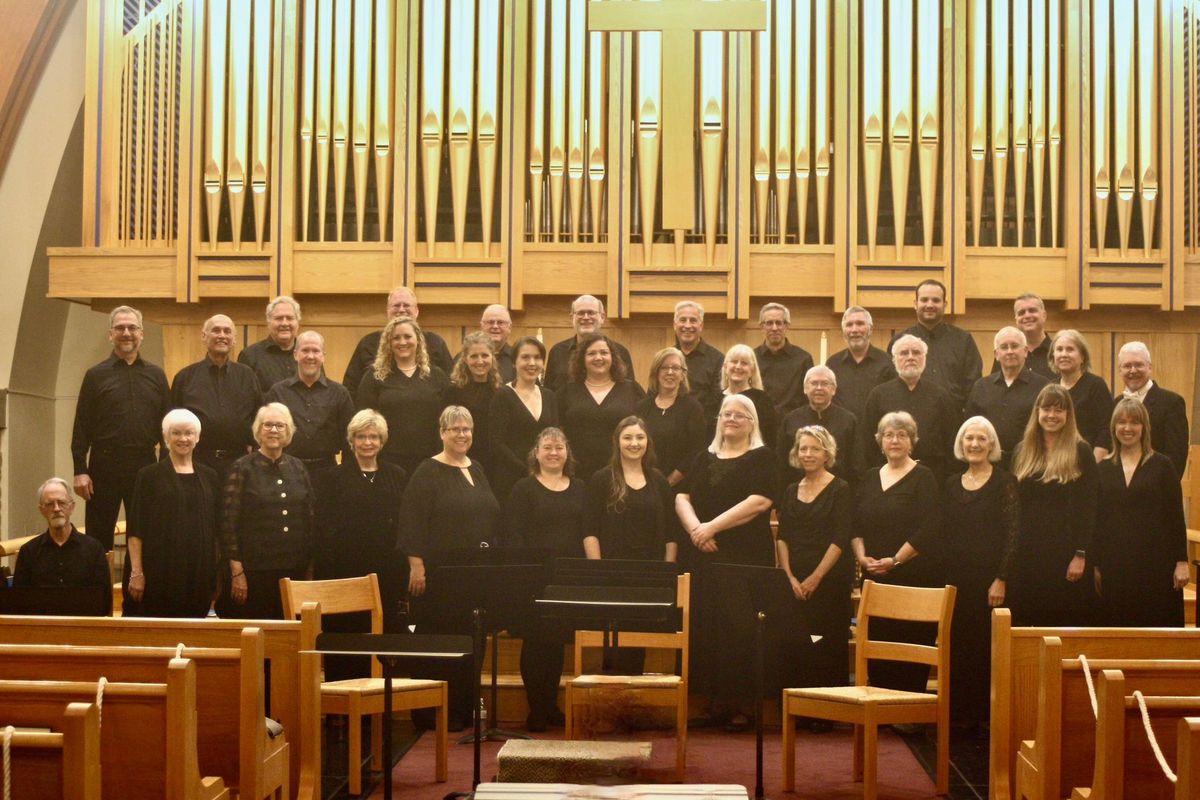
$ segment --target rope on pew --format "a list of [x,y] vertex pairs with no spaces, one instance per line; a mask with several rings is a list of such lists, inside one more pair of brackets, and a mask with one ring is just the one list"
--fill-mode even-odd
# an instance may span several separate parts
[[1098,704],[1097,697],[1089,665],[1086,656],[1081,654],[1078,658],[1082,667],[1092,709],[1094,718],[1098,718]]
[[1177,776],[1170,768],[1160,748],[1152,729],[1146,703],[1141,691],[1135,690],[1133,695],[1137,702],[1141,715],[1144,729],[1153,752],[1165,776],[1173,783],[1177,783]]
[[12,737],[15,731],[13,725],[9,725],[4,728],[3,735],[3,796],[4,800],[11,800],[11,745]]

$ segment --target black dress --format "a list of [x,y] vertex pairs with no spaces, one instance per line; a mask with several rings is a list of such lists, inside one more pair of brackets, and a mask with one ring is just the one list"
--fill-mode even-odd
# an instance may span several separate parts
[[951,641],[951,709],[954,720],[981,724],[988,720],[991,661],[990,644],[991,611],[987,593],[993,581],[999,579],[1007,582],[1019,532],[1020,512],[1017,483],[1011,474],[996,467],[987,482],[976,490],[965,490],[958,475],[948,478],[945,487],[944,539],[946,551],[946,580],[957,587]]
[[[893,557],[906,541],[913,546],[920,555],[882,575],[863,575],[877,583],[911,586],[940,586],[942,578],[938,540],[941,525],[940,494],[936,478],[929,468],[919,463],[886,490],[882,488],[880,469],[867,469],[857,485],[855,535],[863,539],[865,555],[877,559]],[[873,660],[869,665],[869,679],[872,686],[924,692],[929,671],[927,666]],[[872,639],[889,641],[901,641],[932,645],[936,638],[936,625],[905,622],[880,618],[871,623]]]
[[779,507],[779,540],[786,545],[789,565],[793,576],[802,583],[817,567],[832,544],[842,549],[841,556],[806,601],[796,600],[795,610],[800,623],[793,627],[809,635],[822,637],[810,648],[794,642],[785,651],[782,673],[784,685],[797,687],[845,685],[848,681],[849,625],[852,614],[850,599],[854,560],[849,548],[853,517],[853,499],[849,483],[836,476],[811,502],[798,499],[798,483],[791,484],[783,493]]
[[444,406],[459,405],[468,409],[473,419],[473,442],[468,454],[472,461],[478,461],[483,465],[485,472],[489,477],[493,475],[492,447],[489,432],[489,416],[491,402],[498,390],[489,383],[473,381],[460,388],[452,384],[447,388],[444,398]]
[[586,479],[609,462],[614,429],[622,419],[633,414],[637,403],[646,395],[641,386],[633,381],[625,380],[615,384],[598,404],[582,380],[569,382],[559,397],[559,416],[577,464],[576,474]]
[[538,434],[545,428],[559,425],[558,405],[555,394],[547,388],[541,387],[542,405],[540,418],[535,419],[511,386],[505,385],[498,390],[490,402],[488,417],[488,433],[493,461],[492,482],[497,498],[508,498],[514,485],[529,474],[527,459]]
[[395,368],[384,381],[377,380],[371,370],[364,375],[356,394],[357,408],[362,409],[371,408],[383,415],[388,425],[388,441],[379,455],[383,459],[398,464],[411,476],[423,460],[440,452],[442,447],[438,423],[440,415],[446,404],[445,396],[450,384],[444,372],[432,366],[429,376],[422,379],[417,371],[410,377]]
[[666,476],[677,470],[683,473],[695,457],[707,445],[705,413],[701,404],[691,393],[679,395],[671,406],[664,408],[657,407],[654,394],[648,395],[636,405],[634,413],[644,421],[655,451],[658,469]]
[[138,474],[127,522],[127,535],[141,540],[145,591],[141,601],[132,601],[127,593],[132,563],[126,558],[123,579],[124,600],[123,613],[127,616],[183,617],[205,618],[213,600],[217,567],[216,528],[219,497],[216,472],[202,464],[194,464],[194,473],[177,473],[168,458],[140,469]]
[[[778,434],[779,416],[776,405],[770,396],[765,390],[751,388],[739,393],[751,400],[758,416],[759,430],[764,444],[770,447],[777,441]],[[711,439],[715,431],[717,421],[715,416],[708,423],[708,438]]]
[[1069,392],[1074,405],[1077,429],[1081,437],[1093,447],[1112,448],[1110,429],[1110,421],[1115,402],[1103,377],[1085,371]]
[[1021,517],[1020,534],[1012,572],[1011,601],[1015,625],[1057,627],[1093,624],[1096,606],[1091,570],[1085,567],[1083,578],[1075,583],[1066,580],[1068,566],[1076,551],[1086,551],[1090,562],[1097,501],[1098,473],[1091,446],[1084,440],[1077,444],[1076,457],[1082,471],[1081,476],[1065,484],[1057,482],[1044,483],[1036,476],[1019,481]]
[[612,469],[606,468],[596,472],[587,484],[581,539],[593,536],[598,539],[602,558],[613,559],[663,560],[666,545],[674,531],[673,493],[662,474],[656,468],[646,472],[646,484],[640,489],[627,488],[622,507],[618,510],[608,508],[608,500],[613,482]]
[[1095,538],[1096,564],[1101,573],[1101,604],[1105,625],[1131,627],[1182,627],[1185,621],[1182,591],[1174,588],[1173,575],[1176,564],[1187,560],[1187,536],[1180,483],[1170,459],[1155,451],[1139,465],[1127,486],[1122,463],[1107,459],[1099,464],[1099,508]]

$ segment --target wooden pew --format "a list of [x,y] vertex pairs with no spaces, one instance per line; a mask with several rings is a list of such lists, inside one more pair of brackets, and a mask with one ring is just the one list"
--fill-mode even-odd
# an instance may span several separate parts
[[[197,674],[197,692],[199,768],[203,774],[219,776],[242,799],[287,798],[289,749],[284,733],[272,740],[268,735],[264,707],[264,635],[258,628],[243,628],[240,648],[185,648],[181,656],[194,662]],[[113,682],[165,683],[169,661],[176,655],[176,648],[130,647],[87,647],[64,645],[0,645],[0,680],[96,681],[102,676]]]
[[1077,657],[1082,652],[1092,659],[1128,658],[1200,659],[1200,629],[1153,629],[1013,627],[1010,610],[1003,608],[993,610],[992,630],[991,723],[989,793],[990,800],[1013,800],[1015,777],[1015,757],[1021,741],[1035,737],[1038,705],[1038,676],[1041,639],[1046,636],[1058,636],[1063,642],[1063,658]]
[[1177,729],[1177,745],[1176,770],[1177,776],[1175,800],[1200,800],[1200,716],[1192,716],[1180,720]]
[[[101,800],[99,712],[95,703],[69,703],[36,722],[36,727],[49,728],[51,732],[15,732],[11,741],[11,796],[25,800]],[[8,722],[2,720],[6,715],[0,711],[0,729]]]
[[135,646],[174,647],[178,642],[193,647],[238,648],[243,628],[252,625],[262,630],[265,638],[265,655],[270,664],[269,716],[282,724],[289,744],[291,796],[303,800],[320,800],[320,744],[321,740],[319,655],[305,652],[320,630],[320,611],[315,605],[302,608],[300,621],[187,619],[0,616],[0,641],[8,643],[81,645],[86,646]]
[[[129,800],[228,800],[231,794],[219,777],[201,777],[197,762],[196,721],[196,666],[187,659],[172,659],[166,684],[109,682],[104,688],[102,702],[98,702],[100,721],[100,760],[102,797]],[[96,701],[99,682],[0,681],[0,711],[10,724],[35,726],[69,702]]]
[[1128,691],[1139,690],[1148,695],[1190,694],[1200,687],[1200,660],[1123,659],[1087,659],[1087,671],[1079,658],[1063,658],[1063,644],[1061,638],[1050,636],[1042,640],[1038,698],[1039,710],[1034,739],[1022,741],[1017,757],[1016,797],[1032,800],[1059,800],[1070,795],[1074,787],[1091,786],[1097,733],[1097,721],[1088,687],[1089,676],[1094,684],[1100,670],[1123,670],[1128,678]]

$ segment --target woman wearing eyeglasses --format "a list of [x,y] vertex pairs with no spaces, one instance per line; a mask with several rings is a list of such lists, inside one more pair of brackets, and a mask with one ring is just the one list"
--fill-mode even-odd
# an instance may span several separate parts
[[736,344],[727,351],[723,362],[720,383],[720,387],[725,396],[740,394],[750,399],[756,408],[759,431],[765,442],[775,442],[777,437],[778,417],[775,404],[769,394],[765,391],[756,355],[753,349],[744,344]]
[[658,468],[673,488],[682,481],[686,467],[705,446],[705,427],[704,411],[700,402],[690,394],[687,364],[683,353],[675,347],[666,347],[657,352],[653,358],[648,379],[648,396],[636,405],[634,414],[643,420],[656,452]]

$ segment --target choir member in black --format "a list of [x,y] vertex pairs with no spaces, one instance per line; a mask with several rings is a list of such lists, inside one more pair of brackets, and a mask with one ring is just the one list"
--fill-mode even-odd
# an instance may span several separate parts
[[[779,538],[776,545],[778,563],[786,573],[797,601],[796,611],[802,622],[794,627],[808,635],[822,637],[809,648],[805,643],[790,642],[783,661],[784,686],[841,686],[848,682],[850,595],[854,562],[848,553],[853,517],[853,500],[850,485],[829,470],[837,462],[839,446],[832,434],[821,426],[805,426],[796,431],[788,462],[803,475],[784,490],[779,505]],[[814,720],[809,726],[828,731],[830,724]]]
[[[779,302],[769,302],[760,309],[759,324],[764,334],[764,341],[754,349],[764,389],[773,401],[777,417],[781,417],[803,403],[803,378],[814,363],[812,356],[804,349],[789,342],[787,336],[790,326],[790,310]],[[767,442],[774,442],[774,438],[768,438]],[[763,419],[761,407],[759,419]]]
[[688,362],[681,350],[671,347],[659,350],[653,357],[647,386],[649,394],[636,405],[634,413],[643,420],[654,445],[658,468],[664,475],[671,486],[676,486],[683,478],[683,471],[705,446],[706,420],[703,406],[691,392]]
[[[763,438],[764,443],[777,441],[778,417],[775,402],[765,390],[755,351],[747,345],[737,344],[727,350],[722,368],[721,389],[725,396],[740,394],[749,398],[756,408],[759,430]],[[797,380],[802,382],[802,375]]]
[[314,544],[315,514],[310,480],[302,462],[284,452],[294,433],[294,423],[287,407],[280,403],[270,403],[259,408],[252,429],[259,446],[256,451],[238,459],[231,469],[225,485],[219,532],[221,559],[229,568],[217,606],[217,613],[224,618],[282,619],[282,607],[279,585],[280,578],[305,579],[310,571]]
[[[449,596],[448,587],[427,583],[427,576],[438,579],[436,568],[445,562],[450,551],[492,546],[496,544],[502,520],[500,506],[494,496],[482,466],[468,456],[473,440],[473,418],[463,406],[448,406],[441,413],[437,425],[443,448],[439,453],[422,461],[410,478],[402,501],[399,545],[409,564],[409,597],[416,603],[417,633],[470,634],[470,619],[448,619],[447,610],[438,599]],[[455,670],[452,675],[435,671],[424,676],[450,680],[450,726],[465,727],[472,720],[471,670]]]
[[523,337],[514,344],[516,377],[512,382],[500,387],[493,397],[488,411],[488,426],[493,462],[493,483],[498,497],[507,498],[513,486],[528,474],[527,458],[539,431],[559,424],[557,399],[553,392],[538,383],[545,365],[546,350],[542,342],[533,337]]
[[450,373],[450,384],[445,395],[445,404],[465,406],[476,420],[470,457],[483,465],[485,472],[489,475],[494,474],[488,423],[491,403],[500,386],[500,377],[491,338],[486,334],[479,331],[464,337],[462,350]]
[[[941,521],[938,484],[933,472],[912,457],[918,438],[918,425],[909,413],[901,411],[884,414],[876,428],[876,440],[885,458],[883,467],[867,469],[857,485],[854,534],[850,545],[865,577],[877,582],[909,586],[940,586],[942,577],[937,550]],[[909,691],[924,691],[929,671],[927,666],[873,660],[869,666],[870,685]],[[871,638],[933,645],[935,634],[934,627],[888,619],[872,620]]]
[[200,420],[187,409],[174,409],[162,419],[162,433],[168,457],[139,471],[127,524],[128,557],[123,570],[124,616],[182,617],[205,618],[215,595],[217,558],[216,537],[220,489],[215,471],[193,461],[193,452],[202,432]]
[[260,389],[264,394],[277,383],[295,376],[297,369],[297,360],[294,355],[301,314],[300,304],[291,296],[281,295],[271,300],[266,307],[267,337],[244,348],[238,356],[238,362],[250,367],[255,373]]
[[230,358],[237,335],[232,321],[227,315],[219,314],[209,318],[203,325],[201,339],[208,351],[205,358],[181,369],[174,377],[171,388],[171,406],[191,410],[201,421],[205,434],[194,451],[194,459],[216,471],[222,487],[235,461],[248,453],[255,443],[253,420],[263,401],[256,377],[250,368]]
[[[1027,358],[1026,367],[1053,382],[1057,377],[1053,370],[1052,339],[1046,332],[1047,313],[1043,299],[1038,294],[1026,292],[1020,295],[1014,302],[1014,325],[1025,335]],[[998,359],[993,362],[992,373],[1001,369]]]
[[[724,354],[702,338],[704,327],[704,309],[698,302],[691,300],[682,300],[675,305],[673,324],[675,335],[675,347],[683,354],[688,378],[688,393],[701,404],[706,418],[715,417],[721,398],[719,389],[720,377]],[[661,465],[664,454],[657,432],[651,430]],[[663,473],[669,475],[668,471],[663,467]]]
[[699,454],[688,469],[675,502],[676,513],[688,536],[692,575],[692,607],[691,680],[698,693],[709,695],[709,723],[723,723],[733,731],[749,728],[754,692],[750,671],[745,668],[744,654],[753,651],[750,598],[722,598],[710,569],[713,562],[773,567],[776,562],[770,526],[771,499],[778,490],[776,461],[769,448],[763,446],[755,403],[743,394],[726,395],[719,410],[717,430],[708,449]]
[[[599,335],[607,318],[603,302],[592,295],[580,295],[571,304],[570,317],[574,335],[554,344],[549,350],[543,383],[559,396],[573,378],[571,365],[576,361],[578,348],[584,346],[584,338],[589,335]],[[619,361],[625,366],[626,375],[633,372],[632,360],[627,348],[610,338],[610,348],[614,360]]]
[[810,369],[804,379],[804,391],[807,402],[787,414],[781,422],[775,451],[781,465],[782,484],[787,484],[801,480],[804,474],[803,470],[791,463],[796,434],[802,427],[819,426],[833,436],[837,444],[837,459],[830,461],[829,467],[834,474],[846,481],[856,481],[860,469],[858,421],[852,412],[834,402],[838,390],[837,375],[826,366],[818,365]]
[[483,310],[480,321],[480,328],[488,337],[492,344],[496,365],[502,382],[511,382],[515,377],[515,350],[507,341],[512,329],[512,320],[508,309],[500,304],[491,304]]
[[413,318],[397,316],[385,326],[373,369],[364,375],[356,396],[359,409],[372,408],[379,411],[389,423],[389,444],[382,450],[382,458],[400,466],[411,476],[419,464],[440,450],[437,422],[445,404],[445,394],[450,384],[446,374],[439,368],[430,364],[423,333]]
[[[505,505],[502,546],[545,548],[553,557],[580,558],[585,556],[582,544],[585,483],[573,477],[574,464],[565,435],[559,428],[547,427],[537,435],[529,457],[530,474],[516,483]],[[520,668],[529,706],[526,727],[530,732],[543,732],[549,725],[562,726],[565,720],[563,712],[557,706],[557,693],[564,662],[564,647],[571,639],[571,634],[548,621],[535,618],[514,633],[522,638]]]
[[141,312],[128,306],[119,306],[110,313],[109,341],[114,345],[111,355],[85,373],[79,392],[71,443],[75,493],[86,501],[85,530],[108,550],[112,549],[115,525],[123,501],[128,515],[136,476],[141,468],[154,462],[160,420],[169,408],[169,390],[163,369],[141,358],[139,352],[144,336]]
[[1182,627],[1185,621],[1182,591],[1190,579],[1187,557],[1187,536],[1180,482],[1169,459],[1152,449],[1150,415],[1140,400],[1123,397],[1116,405],[1111,422],[1113,456],[1099,463],[1099,506],[1095,539],[1096,582],[1106,625],[1129,627]]
[[[383,332],[377,331],[364,335],[357,345],[348,363],[342,382],[352,394],[359,408],[368,407],[357,396],[357,391],[365,376],[372,372],[376,363]],[[405,286],[398,286],[389,293],[387,300],[387,317],[389,321],[397,317],[407,317],[416,322],[419,317],[419,306],[412,290]],[[451,355],[444,339],[433,331],[424,331],[424,345],[430,364],[448,374],[452,365]],[[397,432],[393,429],[393,439]]]
[[[972,336],[969,332],[944,320],[948,299],[946,287],[936,279],[925,279],[916,286],[914,301],[917,323],[899,334],[916,336],[928,345],[928,367],[926,379],[946,389],[952,399],[952,405],[960,414],[970,389],[982,375],[982,358]],[[893,338],[893,344],[900,336]],[[953,427],[949,435],[953,435]]]
[[111,575],[104,547],[99,541],[78,531],[70,520],[75,504],[68,485],[62,478],[53,477],[45,481],[38,489],[39,512],[47,520],[47,529],[22,546],[12,578],[14,587],[47,588],[69,587],[76,588],[94,588],[102,591],[111,611]]
[[946,478],[944,516],[947,581],[957,587],[952,629],[951,682],[952,719],[975,728],[988,721],[991,660],[990,647],[991,609],[1005,604],[1007,582],[1019,531],[1020,511],[1016,479],[998,465],[1002,452],[999,437],[988,418],[974,415],[962,424],[955,439],[955,456],[968,466],[964,473]]
[[965,414],[969,416],[984,416],[994,425],[1001,444],[1003,465],[1007,467],[1010,463],[1013,449],[1020,441],[1038,393],[1050,380],[1026,367],[1027,349],[1025,334],[1015,327],[1005,326],[996,333],[993,341],[997,367],[992,373],[977,380],[971,390],[966,403]]
[[569,439],[578,464],[578,473],[586,479],[609,462],[613,430],[620,420],[634,413],[635,406],[646,395],[641,386],[629,378],[625,362],[614,354],[611,341],[604,335],[586,334],[580,341],[571,364],[571,378],[558,399],[561,424]]
[[1145,405],[1152,427],[1152,441],[1154,449],[1171,460],[1177,476],[1181,479],[1186,468],[1189,450],[1189,431],[1186,404],[1182,396],[1161,386],[1157,381],[1152,379],[1153,369],[1150,353],[1145,343],[1138,341],[1125,342],[1118,352],[1117,365],[1124,387],[1123,396],[1137,398]]
[[1025,626],[1076,626],[1092,624],[1095,616],[1094,585],[1089,555],[1094,534],[1097,499],[1097,466],[1090,446],[1077,432],[1073,403],[1067,390],[1058,384],[1049,384],[1041,390],[1023,439],[1013,458],[1013,473],[1019,482],[1021,516],[1020,533],[1011,578],[1011,596],[1014,624]]
[[1079,435],[1092,446],[1094,456],[1097,461],[1107,456],[1112,446],[1109,427],[1114,400],[1107,384],[1103,378],[1091,372],[1090,352],[1086,341],[1079,331],[1072,329],[1063,329],[1054,336],[1050,346],[1051,365],[1059,384],[1069,391],[1074,407]]
[[871,344],[871,336],[873,332],[873,318],[868,310],[860,306],[852,306],[844,310],[841,321],[842,336],[847,345],[846,349],[829,356],[825,363],[837,375],[838,389],[835,402],[851,411],[860,422],[864,421],[868,394],[875,386],[897,377],[892,359],[887,352]]

